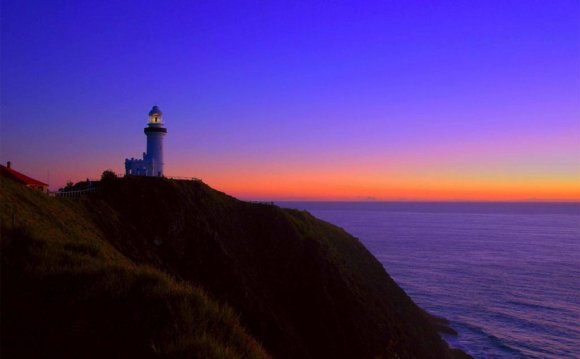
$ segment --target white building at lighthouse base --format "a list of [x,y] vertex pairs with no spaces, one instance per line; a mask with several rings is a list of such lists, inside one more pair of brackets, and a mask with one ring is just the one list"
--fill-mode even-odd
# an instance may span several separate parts
[[125,174],[128,175],[144,176],[148,176],[148,173],[152,173],[153,164],[150,158],[148,158],[147,154],[143,152],[143,159],[137,159],[133,158],[129,159],[125,159]]

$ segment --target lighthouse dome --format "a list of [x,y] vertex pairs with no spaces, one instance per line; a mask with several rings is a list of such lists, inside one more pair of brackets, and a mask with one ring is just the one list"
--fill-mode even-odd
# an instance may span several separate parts
[[157,115],[160,116],[162,115],[162,113],[158,106],[153,106],[150,112],[149,111],[149,116]]

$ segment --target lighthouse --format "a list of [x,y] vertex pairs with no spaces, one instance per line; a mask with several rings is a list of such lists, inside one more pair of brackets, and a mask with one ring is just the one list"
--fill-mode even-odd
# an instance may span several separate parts
[[145,134],[147,137],[147,151],[145,156],[150,160],[150,166],[148,167],[147,176],[163,176],[163,141],[164,137],[167,133],[167,129],[163,126],[162,117],[162,113],[158,106],[153,106],[152,110],[149,113],[149,118],[148,125],[144,130]]
[[158,106],[154,106],[148,114],[149,118],[147,125],[144,129],[144,132],[147,138],[146,152],[143,155],[143,160],[133,158],[125,160],[126,175],[153,176],[163,177],[164,173],[163,150],[163,142],[164,138],[167,133],[167,129],[164,126],[162,118],[163,115]]

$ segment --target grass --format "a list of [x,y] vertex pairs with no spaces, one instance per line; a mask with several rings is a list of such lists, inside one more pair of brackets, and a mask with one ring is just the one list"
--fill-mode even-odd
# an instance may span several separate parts
[[40,193],[2,179],[0,200],[2,285],[1,310],[2,357],[112,357],[221,358],[268,358],[266,352],[243,328],[231,307],[219,304],[199,288],[173,278],[152,267],[134,263],[103,238],[103,234],[91,220],[89,214],[81,203],[48,197]]
[[448,353],[443,342],[423,313],[388,275],[382,266],[358,240],[336,226],[316,219],[307,212],[283,209],[273,205],[242,202],[197,181],[181,181],[156,178],[130,177],[109,182],[97,195],[87,200],[86,205],[109,238],[116,238],[115,243],[132,260],[160,268],[193,284],[201,286],[214,297],[234,308],[244,326],[275,358],[337,358],[446,357]]
[[451,358],[451,354],[424,313],[387,274],[382,266],[358,240],[336,226],[316,219],[307,212],[283,209],[273,205],[242,202],[200,182],[141,177],[125,177],[101,182],[100,190],[80,200],[53,198],[2,180],[0,198],[2,265],[2,353],[10,357],[42,357],[45,352],[62,357],[84,357],[251,358],[343,358]]

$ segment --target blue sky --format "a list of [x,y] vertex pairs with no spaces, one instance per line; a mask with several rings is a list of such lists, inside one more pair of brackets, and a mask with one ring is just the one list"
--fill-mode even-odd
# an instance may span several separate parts
[[[513,187],[500,188],[502,177],[507,182],[537,183],[532,192],[551,187],[563,186],[573,198],[571,182],[579,178],[580,94],[579,2],[575,1],[273,1],[265,2],[247,1],[2,1],[2,142],[1,161],[12,160],[19,169],[45,180],[58,187],[68,180],[96,177],[107,167],[122,173],[124,157],[138,157],[144,149],[143,128],[149,108],[156,103],[164,111],[168,128],[166,169],[172,174],[197,176],[235,194],[250,197],[300,197],[300,185],[262,192],[263,184],[299,174],[301,186],[322,177],[331,182],[337,173],[350,173],[356,188],[337,188],[322,197],[379,195],[388,198],[398,180],[438,190],[455,181],[473,181],[474,188],[492,178],[501,194]],[[456,196],[477,198],[475,189]],[[237,172],[247,180],[231,182]],[[310,197],[317,190],[304,187]],[[423,184],[418,177],[433,179]]]

